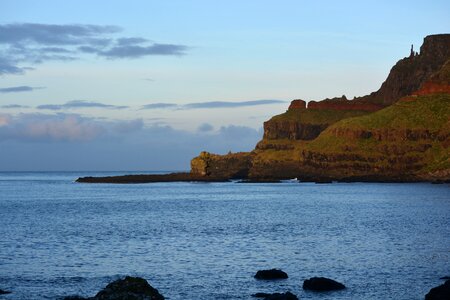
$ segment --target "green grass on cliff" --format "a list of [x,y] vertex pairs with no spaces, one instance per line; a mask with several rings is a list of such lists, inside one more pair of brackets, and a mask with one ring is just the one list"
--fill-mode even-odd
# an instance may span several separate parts
[[[434,94],[430,95],[413,97],[398,102],[386,108],[371,114],[342,120],[329,127],[316,138],[305,146],[305,150],[320,153],[325,153],[337,155],[349,153],[375,159],[373,164],[387,163],[386,158],[404,157],[408,156],[419,158],[423,166],[423,171],[445,170],[450,168],[450,149],[444,145],[449,143],[448,138],[450,134],[450,94]],[[409,130],[425,131],[439,135],[441,139],[431,139],[405,140],[401,134],[394,140],[378,140],[373,137],[367,138],[355,138],[351,133],[361,131],[377,131],[394,133]],[[336,130],[345,134],[337,136],[333,134]]]
[[431,131],[439,130],[449,121],[450,115],[450,94],[435,94],[431,95],[413,97],[406,101],[400,101],[386,108],[371,114],[359,117],[342,120],[329,128],[370,129],[427,129]]
[[348,110],[311,109],[291,109],[282,114],[272,117],[270,121],[295,121],[306,124],[331,124],[343,119],[368,114],[368,111]]

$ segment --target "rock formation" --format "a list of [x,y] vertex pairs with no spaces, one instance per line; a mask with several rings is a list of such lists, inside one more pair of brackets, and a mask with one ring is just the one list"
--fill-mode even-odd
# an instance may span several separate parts
[[322,277],[314,277],[304,281],[303,285],[303,289],[307,290],[318,291],[324,291],[341,290],[347,288],[343,284],[331,279]]
[[125,299],[130,300],[164,300],[165,298],[143,278],[126,276],[124,279],[120,279],[110,283],[93,297],[88,298],[84,298],[79,296],[69,296],[64,298],[64,300],[121,300]]
[[268,270],[259,270],[254,276],[255,279],[266,280],[286,279],[288,278],[288,274],[283,271],[278,269],[272,269]]
[[[450,161],[449,157],[450,135],[450,34],[426,36],[419,54],[412,55],[399,61],[392,69],[388,77],[379,90],[370,95],[350,100],[344,96],[317,102],[313,101],[293,100],[285,113],[276,116],[264,123],[264,137],[248,155],[240,154],[246,159],[241,164],[233,160],[232,174],[240,174],[243,179],[266,181],[293,178],[316,181],[330,180],[359,181],[421,181],[450,180]],[[209,155],[208,164],[214,166],[216,158],[225,161],[233,157]],[[214,168],[210,168],[208,174],[199,172],[194,167],[190,173],[198,175],[215,176]]]
[[426,36],[418,54],[412,49],[411,55],[398,61],[379,90],[369,95],[349,100],[345,96],[317,101],[293,100],[285,113],[273,117],[264,123],[264,136],[253,151],[223,155],[219,155],[203,152],[191,161],[191,172],[165,175],[140,175],[98,178],[80,178],[77,182],[104,182],[121,183],[171,181],[220,181],[232,179],[242,179],[250,181],[276,181],[282,179],[296,178],[305,181],[328,182],[332,180],[353,181],[450,181],[450,33]]
[[450,280],[448,280],[443,284],[441,285],[431,289],[425,296],[425,300],[446,300],[450,299]]

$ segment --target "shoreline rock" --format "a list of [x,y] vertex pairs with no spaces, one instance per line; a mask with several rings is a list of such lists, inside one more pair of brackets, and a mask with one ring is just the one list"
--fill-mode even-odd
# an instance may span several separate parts
[[267,270],[259,270],[254,276],[255,279],[262,280],[270,280],[287,279],[288,277],[287,273],[279,269],[271,269]]
[[446,300],[450,299],[450,280],[448,280],[443,284],[433,288],[426,294],[425,299],[426,300]]
[[312,277],[312,278],[305,280],[303,284],[303,289],[305,290],[320,291],[326,291],[341,290],[347,288],[343,284],[334,280],[328,278],[322,277]]
[[125,299],[130,300],[164,300],[165,298],[143,278],[126,276],[126,277],[122,279],[116,280],[110,283],[93,297],[89,297],[87,298],[79,296],[68,296],[63,299],[66,300],[121,300]]

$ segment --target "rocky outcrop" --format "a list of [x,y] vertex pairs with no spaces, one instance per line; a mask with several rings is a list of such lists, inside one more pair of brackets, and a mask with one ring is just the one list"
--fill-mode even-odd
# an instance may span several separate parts
[[263,300],[298,300],[298,297],[292,293],[290,292],[287,292],[283,293],[271,293],[273,294],[265,293],[258,293],[251,295],[254,297],[259,298],[263,298]]
[[5,294],[9,294],[12,292],[0,289],[0,295]]
[[255,279],[264,280],[286,279],[288,278],[288,274],[283,271],[278,269],[272,269],[268,270],[259,270],[254,276]]
[[437,287],[433,288],[426,294],[425,299],[426,300],[446,300],[450,299],[450,280],[447,280],[445,283]]
[[319,124],[311,124],[298,122],[298,121],[287,120],[285,121],[270,121],[264,122],[264,139],[279,139],[302,140],[311,140],[315,138],[325,129],[331,124],[327,123]]
[[296,99],[296,100],[291,101],[290,105],[288,109],[288,110],[299,109],[306,109],[306,101],[300,99]]
[[243,152],[237,153],[230,153],[226,155],[217,155],[206,152],[202,152],[199,156],[191,160],[191,176],[197,176],[232,179],[239,178],[237,179],[246,178],[252,163],[252,154]]
[[126,276],[124,279],[120,279],[110,283],[93,297],[88,298],[84,298],[79,296],[69,296],[64,298],[64,300],[125,300],[164,300],[165,298],[143,278]]
[[162,175],[140,175],[99,178],[79,178],[78,182],[138,183],[164,181],[220,181],[232,179],[243,179],[249,181],[272,181],[295,178],[306,181],[329,182],[333,180],[350,181],[424,181],[450,182],[450,34],[426,36],[419,55],[412,50],[410,56],[399,61],[391,70],[390,74],[379,90],[367,96],[349,100],[344,96],[317,102],[311,100],[308,104],[302,99],[293,100],[285,113],[273,117],[265,123],[263,140],[258,143],[254,151],[219,155],[203,152],[191,161],[191,172]]
[[318,291],[324,291],[341,290],[347,288],[343,284],[331,279],[322,277],[314,277],[304,281],[303,285],[303,289],[307,290]]
[[157,289],[153,288],[145,279],[137,277],[130,277],[128,276],[123,279],[117,280],[109,284],[94,297],[95,300],[119,300],[123,299],[136,300],[164,300],[164,297],[159,293]]

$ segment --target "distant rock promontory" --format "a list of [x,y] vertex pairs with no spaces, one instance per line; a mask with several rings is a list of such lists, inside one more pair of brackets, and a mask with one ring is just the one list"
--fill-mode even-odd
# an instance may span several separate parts
[[80,178],[77,182],[122,183],[163,182],[170,181],[224,181],[232,179],[239,179],[252,182],[264,182],[295,178],[304,181],[329,182],[334,180],[339,181],[414,182],[422,181],[437,182],[450,182],[450,33],[426,36],[418,54],[412,48],[409,55],[397,62],[378,91],[374,92],[369,95],[349,100],[344,96],[316,101],[293,100],[285,113],[273,117],[264,123],[264,135],[253,151],[220,155],[204,152],[191,160],[191,173],[176,173],[164,175],[137,175],[95,178],[91,177]]

